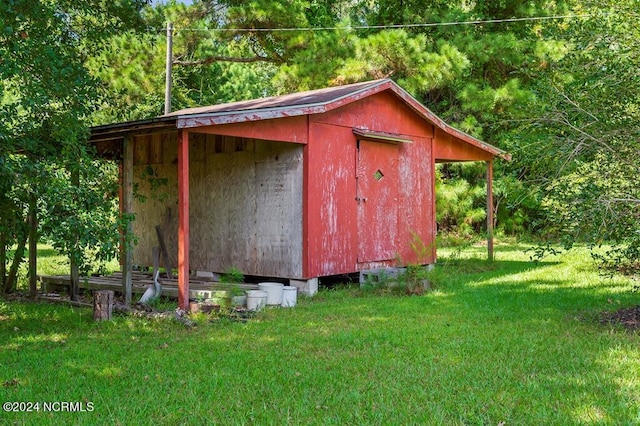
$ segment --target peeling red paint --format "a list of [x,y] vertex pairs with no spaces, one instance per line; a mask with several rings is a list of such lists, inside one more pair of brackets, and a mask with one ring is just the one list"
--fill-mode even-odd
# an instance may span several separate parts
[[305,145],[302,151],[302,232],[301,276],[288,278],[303,279],[354,272],[365,269],[414,263],[427,264],[435,262],[435,162],[440,161],[490,161],[496,156],[509,157],[502,151],[451,127],[390,80],[374,81],[283,96],[179,111],[152,121],[97,127],[94,142],[115,140],[128,132],[140,134],[157,132],[161,123],[164,133],[178,129],[179,211],[179,277],[180,307],[188,303],[189,269],[189,167],[188,132],[210,134]]
[[178,303],[180,308],[186,311],[189,307],[189,261],[190,243],[189,200],[189,132],[181,130],[178,133],[178,199],[179,219],[178,242]]

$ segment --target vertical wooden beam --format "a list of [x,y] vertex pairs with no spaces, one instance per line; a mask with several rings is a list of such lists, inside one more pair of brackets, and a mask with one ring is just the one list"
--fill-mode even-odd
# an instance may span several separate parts
[[432,233],[431,252],[433,263],[437,263],[437,215],[436,208],[437,210],[436,199],[436,169],[437,165],[435,157],[435,137],[431,139],[431,162],[430,166],[431,168],[428,172],[431,177],[431,195],[432,199],[431,203],[432,211]]
[[178,303],[180,308],[184,310],[188,310],[189,304],[189,239],[190,234],[189,223],[189,134],[186,130],[178,129],[178,200],[179,218],[178,241]]
[[487,236],[488,258],[490,261],[494,261],[493,230],[493,221],[494,223],[493,214],[494,210],[493,203],[493,164],[492,160],[486,162],[487,166],[486,182],[487,190],[486,198],[487,218]]
[[[79,252],[79,238],[78,234],[79,230],[76,229],[73,238],[70,260],[70,297],[72,301],[77,301],[79,297],[79,267],[78,262]],[[71,176],[71,184],[77,189],[80,185],[80,181],[79,164],[72,165]],[[78,203],[80,200],[76,200]]]
[[37,198],[35,194],[31,194],[29,202],[29,277],[29,291],[31,297],[35,297],[37,292],[37,238],[38,240],[37,231],[38,226],[37,217]]
[[303,158],[302,209],[302,277],[309,277],[310,265],[310,247],[309,249],[311,227],[310,223],[309,210],[310,196],[311,192],[310,187],[310,145],[309,141],[311,130],[310,131],[311,123],[309,116],[308,114],[306,118],[307,132],[307,143],[303,147]]
[[130,304],[132,300],[132,245],[131,241],[132,227],[130,216],[133,210],[132,202],[133,200],[133,160],[134,154],[133,137],[127,134],[123,139],[122,175],[121,210],[122,214],[126,219],[126,225],[122,230],[123,235],[121,251],[122,255],[121,263],[122,265],[122,290],[126,306]]
[[[123,186],[123,161],[118,161],[118,195],[119,217],[123,219],[124,209]],[[118,257],[120,269],[122,271],[124,260],[125,234],[125,230],[121,228],[119,230],[120,236],[119,249],[119,253]]]
[[6,266],[7,258],[6,243],[7,245],[6,233],[2,230],[0,230],[0,291],[2,291],[5,287],[6,282],[7,278],[7,273]]

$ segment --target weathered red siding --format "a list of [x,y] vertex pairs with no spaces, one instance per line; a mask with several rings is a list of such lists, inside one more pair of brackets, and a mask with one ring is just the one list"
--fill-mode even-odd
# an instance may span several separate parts
[[277,119],[274,119],[217,125],[209,125],[201,127],[197,127],[197,132],[202,133],[258,139],[285,142],[300,143],[302,144],[307,143],[307,116],[296,116]]
[[[433,126],[421,119],[393,94],[383,92],[326,113],[309,117],[309,143],[305,152],[305,214],[306,256],[305,276],[310,277],[346,273],[374,267],[413,263],[432,263],[434,259],[434,234],[433,161],[432,148]],[[397,190],[395,196],[381,201],[390,204],[377,207],[390,212],[385,224],[359,223],[357,194],[358,140],[353,133],[353,127],[407,136],[413,143],[392,144],[397,160],[395,175]],[[367,235],[375,225],[393,227],[393,252],[390,256],[387,242],[377,248],[382,252],[375,256],[370,250],[376,250],[376,243],[368,248],[365,257],[358,259],[361,243],[370,244]],[[384,143],[376,142],[382,147],[373,149],[383,150]]]
[[489,161],[494,157],[491,153],[466,143],[462,143],[451,135],[446,133],[439,129],[436,129],[435,139],[434,156],[437,161]]
[[[118,156],[122,151],[123,137],[136,137],[136,152],[130,155],[138,168],[153,164],[160,176],[175,177],[179,215],[164,215],[174,222],[166,227],[177,236],[181,307],[185,304],[189,266],[216,268],[231,265],[245,265],[246,273],[265,274],[296,280],[347,273],[384,266],[433,263],[435,259],[435,163],[439,161],[490,161],[496,156],[508,158],[506,153],[450,126],[389,79],[275,97],[188,109],[152,119],[93,128],[91,139],[104,156]],[[155,212],[145,221],[137,221],[149,244],[154,244],[154,227],[164,220]],[[209,262],[210,257],[220,257],[225,252],[224,262]],[[209,240],[200,237],[205,228]],[[255,216],[245,214],[250,209]]]
[[323,124],[310,121],[309,128],[309,139],[314,142],[307,145],[306,155],[304,192],[303,196],[306,201],[306,220],[303,226],[307,250],[305,275],[309,277],[338,274],[355,271],[357,240],[356,213],[354,208],[356,184],[355,178],[356,140],[350,128]]

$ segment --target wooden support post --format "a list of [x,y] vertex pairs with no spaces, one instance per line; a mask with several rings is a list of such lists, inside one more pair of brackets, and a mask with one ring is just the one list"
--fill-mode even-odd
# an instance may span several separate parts
[[127,216],[127,225],[122,231],[123,235],[121,252],[123,257],[121,260],[122,268],[122,288],[125,304],[127,305],[131,304],[132,298],[132,244],[131,240],[132,226],[129,216],[133,210],[132,204],[133,196],[133,163],[134,149],[132,136],[126,135],[123,140],[122,173],[122,182],[121,209],[123,216]]
[[7,273],[6,266],[7,264],[6,235],[4,231],[0,231],[0,291],[4,290],[7,277]]
[[493,161],[487,161],[487,170],[486,181],[487,191],[486,197],[487,219],[487,236],[488,258],[492,262],[494,259],[494,252],[493,229],[493,221],[494,223],[493,215],[494,211],[493,202]]
[[178,241],[178,304],[181,309],[187,311],[189,307],[189,238],[190,234],[189,223],[189,134],[186,130],[178,129],[178,200],[179,218]]
[[111,320],[113,306],[114,292],[110,290],[99,290],[94,293],[93,313],[94,321],[100,321]]
[[[76,233],[80,230],[76,229],[74,233],[70,261],[70,297],[72,301],[77,301],[79,298],[79,267],[78,263],[79,253],[79,237]],[[71,172],[71,184],[77,188],[80,184],[80,180],[79,165],[73,165]]]
[[37,219],[37,198],[35,194],[32,194],[30,198],[29,207],[29,292],[31,297],[35,297],[37,292],[37,242],[38,238],[37,233],[38,224]]

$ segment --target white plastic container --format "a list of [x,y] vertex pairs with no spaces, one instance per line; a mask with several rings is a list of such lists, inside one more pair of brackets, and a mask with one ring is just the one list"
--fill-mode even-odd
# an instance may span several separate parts
[[297,302],[297,287],[293,286],[283,286],[283,296],[281,306],[284,307],[292,307],[296,306]]
[[258,311],[262,310],[265,306],[267,301],[267,292],[259,290],[249,290],[246,292],[247,296],[246,304],[247,302],[247,309],[251,311]]
[[284,286],[282,283],[270,282],[264,282],[258,284],[259,290],[265,291],[267,294],[267,298],[266,305],[275,305],[279,306],[282,304],[283,294],[283,290]]

